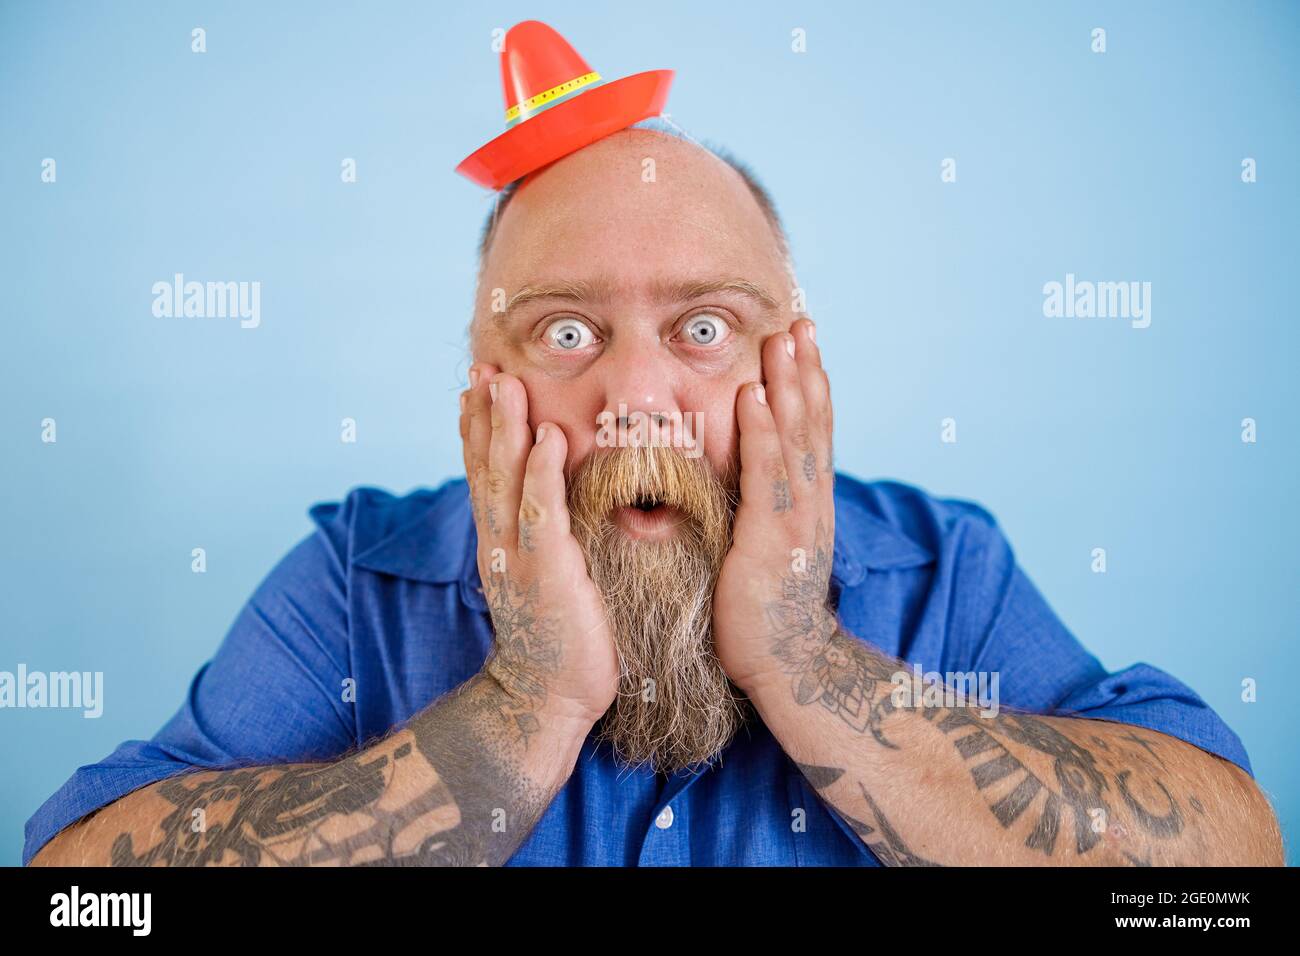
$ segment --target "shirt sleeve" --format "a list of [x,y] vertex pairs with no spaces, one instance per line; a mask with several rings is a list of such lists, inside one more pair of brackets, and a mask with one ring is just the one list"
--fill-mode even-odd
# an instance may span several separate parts
[[1250,761],[1239,737],[1191,688],[1164,671],[1147,663],[1138,663],[1109,673],[1063,624],[1015,560],[1012,549],[990,515],[970,505],[954,525],[949,539],[956,554],[955,591],[967,595],[955,605],[970,601],[974,606],[952,616],[957,628],[957,656],[971,662],[969,669],[999,673],[1000,697],[1005,704],[1038,713],[1106,720],[1140,726],[1174,737],[1233,762],[1253,776]]
[[149,741],[129,740],[100,762],[81,768],[31,816],[25,827],[24,865],[63,828],[133,791],[186,770],[321,760],[342,754],[355,744],[354,716],[343,692],[348,656],[346,577],[346,506],[324,505],[312,510],[319,529],[295,547],[267,576],[241,611],[213,658],[199,669],[177,714]]

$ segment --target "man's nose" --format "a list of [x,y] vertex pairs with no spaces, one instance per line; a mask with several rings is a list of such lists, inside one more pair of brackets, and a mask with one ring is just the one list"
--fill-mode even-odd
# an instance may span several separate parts
[[657,430],[667,437],[675,420],[680,421],[681,410],[677,400],[677,362],[669,349],[653,340],[625,338],[622,342],[611,343],[601,360],[605,403],[602,413],[602,422],[622,429],[647,428]]

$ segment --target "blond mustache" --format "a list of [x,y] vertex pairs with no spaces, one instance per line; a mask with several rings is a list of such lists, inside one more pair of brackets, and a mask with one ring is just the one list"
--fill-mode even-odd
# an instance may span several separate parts
[[733,458],[721,476],[715,474],[707,460],[701,457],[692,458],[669,446],[634,446],[596,450],[573,471],[568,483],[570,517],[576,530],[594,536],[609,532],[605,526],[611,513],[617,508],[648,498],[673,506],[683,513],[687,523],[694,526],[694,536],[728,549],[731,523],[738,500],[738,469]]

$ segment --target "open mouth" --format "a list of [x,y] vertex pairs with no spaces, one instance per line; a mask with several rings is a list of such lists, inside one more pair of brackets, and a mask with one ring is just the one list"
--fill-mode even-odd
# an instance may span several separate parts
[[631,537],[646,540],[656,540],[671,536],[683,519],[683,515],[677,507],[654,495],[638,495],[629,503],[615,508],[612,516],[614,524]]

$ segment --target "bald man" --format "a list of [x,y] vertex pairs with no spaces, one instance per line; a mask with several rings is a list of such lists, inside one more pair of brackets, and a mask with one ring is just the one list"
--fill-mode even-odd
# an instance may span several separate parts
[[1281,864],[1280,833],[1238,738],[1190,688],[1148,664],[1109,674],[1050,611],[985,509],[892,482],[866,483],[833,470],[831,389],[771,199],[744,168],[652,122],[613,134],[530,175],[503,192],[482,237],[468,388],[459,398],[466,478],[400,498],[366,487],[310,512],[318,527],[262,583],[173,718],[151,741],[128,741],[101,763],[80,769],[29,821],[24,859],[42,864],[211,865],[972,865]]

